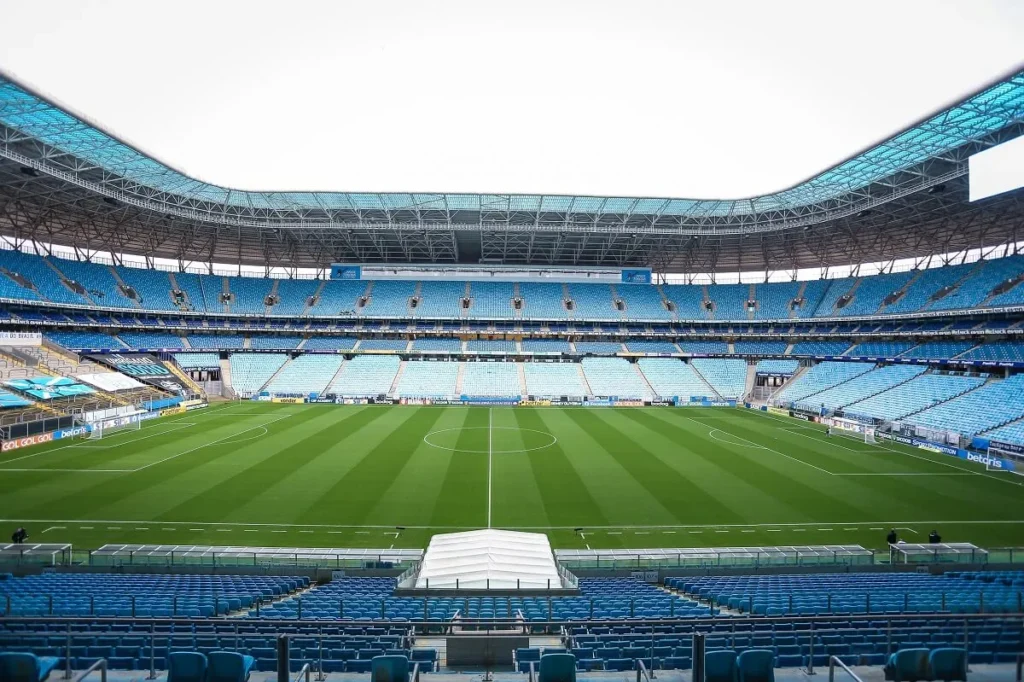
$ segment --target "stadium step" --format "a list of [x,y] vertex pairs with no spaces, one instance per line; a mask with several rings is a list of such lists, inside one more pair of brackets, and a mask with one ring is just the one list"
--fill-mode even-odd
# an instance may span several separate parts
[[457,374],[455,391],[456,395],[462,395],[464,379],[466,368],[466,363],[460,361]]
[[222,386],[222,395],[227,398],[233,398],[237,396],[233,388],[231,378],[230,361],[227,359],[220,359],[219,362],[221,372]]
[[[268,293],[268,297],[272,299],[277,295],[279,287],[280,281],[279,279],[274,279],[270,292]],[[266,315],[272,314],[274,305],[266,305],[264,311]]]
[[748,301],[755,301],[755,307],[747,310],[747,320],[754,320],[756,316],[757,308],[757,302],[756,285],[752,283],[749,288]]
[[756,381],[756,372],[757,370],[756,363],[750,363],[747,367],[747,373],[743,397],[745,398],[753,394]]
[[593,392],[590,386],[586,376],[583,370],[583,367],[581,363],[575,363],[577,370],[579,374],[581,384],[582,384],[586,391],[586,395],[593,395]]
[[695,365],[691,361],[690,365],[693,371],[704,383],[708,387],[709,395],[722,401],[722,397],[714,387],[712,383],[705,377],[703,375]]
[[72,292],[86,300],[90,305],[98,307],[98,304],[84,288],[82,292],[75,291],[74,289],[67,285],[67,281],[73,281],[65,275],[47,256],[41,260],[42,262],[57,274],[58,278],[62,285]]
[[166,368],[170,371],[181,381],[196,394],[200,395],[205,394],[201,387],[186,374],[173,362],[169,360],[166,360],[162,362]]
[[524,363],[520,362],[521,363],[516,363],[519,382],[520,390],[520,395],[528,395],[527,383],[526,380]]
[[[125,290],[130,289],[130,287],[125,283],[116,269],[112,266],[108,266],[109,271],[118,285]],[[130,298],[131,301],[135,308],[142,309],[142,306],[138,300],[134,298]]]
[[257,391],[257,393],[264,390],[268,386],[273,383],[276,377],[287,367],[294,361],[292,358],[288,358],[267,380],[267,381],[262,384]]
[[[322,295],[323,290],[328,280],[325,279],[320,281],[316,289],[311,296],[311,300],[318,302]],[[303,316],[310,314],[311,310],[315,305],[311,306],[307,299],[307,301],[302,313]]]
[[638,376],[639,376],[642,383],[651,398],[659,394],[653,388],[637,363],[631,363],[631,365]]
[[[387,393],[388,397],[394,397],[398,389],[399,384],[407,363],[403,360],[400,364],[391,385]],[[340,373],[340,366],[339,371]]]
[[[800,286],[796,295],[796,300],[803,300],[806,290],[807,284],[807,280],[800,282]],[[790,306],[789,315],[789,319],[795,319],[798,317],[796,308]],[[787,349],[787,353],[789,352]]]

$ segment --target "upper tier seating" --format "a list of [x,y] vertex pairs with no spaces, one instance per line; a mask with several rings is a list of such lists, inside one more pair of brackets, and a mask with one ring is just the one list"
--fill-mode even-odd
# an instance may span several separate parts
[[628,352],[639,353],[679,354],[680,350],[674,343],[667,341],[628,341],[626,345]]
[[357,308],[357,301],[367,290],[369,283],[364,281],[342,280],[327,280],[324,284],[316,304],[309,311],[309,315],[320,316],[344,316],[364,313]]
[[404,364],[395,392],[395,397],[403,398],[447,398],[457,395],[457,380],[460,363],[456,362],[434,361],[411,361]]
[[838,310],[839,316],[865,316],[877,314],[883,303],[888,296],[904,288],[916,273],[912,271],[863,277],[853,292],[853,297],[846,306]]
[[928,310],[968,309],[980,306],[993,292],[997,285],[1018,275],[1024,270],[1024,257],[1020,256],[1011,257],[984,261],[948,295],[928,306]]
[[819,279],[806,282],[802,296],[804,302],[796,310],[795,317],[802,318],[808,318],[813,317],[821,304],[822,299],[827,295],[835,280],[831,280]]
[[831,410],[837,409],[865,399],[916,377],[926,371],[927,367],[920,365],[892,365],[878,368],[862,374],[807,398],[805,404],[815,409],[821,407]]
[[362,339],[359,344],[359,350],[364,350],[369,351],[373,350],[380,351],[388,351],[401,352],[406,350],[409,344],[408,339]]
[[815,394],[874,369],[873,363],[858,362],[826,361],[813,366],[806,372],[795,380],[787,384],[775,395],[775,399],[795,402],[803,400]]
[[220,369],[219,356],[215,353],[177,353],[173,356],[176,363],[183,369]]
[[184,343],[180,337],[174,334],[155,332],[143,332],[129,331],[125,330],[120,332],[117,336],[129,347],[135,349],[144,349],[186,350]]
[[417,351],[441,351],[457,353],[462,351],[462,340],[455,338],[423,338],[414,340],[410,350]]
[[400,366],[401,361],[398,355],[368,355],[358,356],[345,363],[327,390],[328,394],[350,397],[373,397],[387,394],[390,390]]
[[286,279],[279,280],[276,294],[279,302],[272,309],[272,315],[281,315],[296,316],[300,315],[306,310],[308,301],[315,293],[320,286],[322,280],[306,279]]
[[514,296],[514,284],[510,282],[474,282],[470,282],[470,291],[471,305],[467,312],[467,316],[471,318],[502,319],[509,319],[514,317],[515,311],[512,304]]
[[899,356],[905,358],[926,359],[951,359],[971,349],[975,344],[970,341],[930,341],[922,344],[908,350]]
[[568,319],[569,315],[564,305],[564,291],[563,284],[542,282],[523,282],[518,284],[519,291],[524,303],[521,316],[525,319]]
[[322,336],[318,335],[308,338],[303,346],[304,350],[352,350],[355,346],[357,339],[353,337],[343,336]]
[[92,301],[98,306],[124,308],[137,308],[136,304],[122,292],[113,274],[108,266],[87,262],[62,259],[48,259],[50,263],[57,267],[68,279],[75,282],[84,287]]
[[537,397],[553,397],[566,396],[583,397],[587,392],[582,382],[579,365],[575,363],[543,362],[531,362],[523,364],[524,373],[526,378],[527,394]]
[[175,305],[171,295],[172,286],[167,272],[142,268],[116,266],[115,270],[122,281],[136,292],[139,307],[148,310],[176,311],[180,309]]
[[746,305],[750,298],[750,284],[737,284],[735,285],[716,285],[708,286],[708,295],[714,304],[713,318],[717,319],[734,320],[743,320],[749,318]]
[[188,337],[190,347],[194,349],[230,349],[235,350],[244,348],[244,338],[242,335],[222,334],[193,334]]
[[958,359],[962,360],[1008,362],[1024,362],[1024,343],[1011,341],[1002,341],[982,344],[962,354]]
[[344,358],[340,355],[322,354],[305,354],[297,357],[286,364],[265,387],[266,392],[281,395],[297,395],[302,396],[312,393],[324,393],[331,380],[338,371]]
[[234,296],[229,306],[229,311],[236,314],[255,315],[263,315],[266,310],[266,300],[272,288],[272,281],[268,279],[247,277],[226,277],[229,292]]
[[894,421],[955,397],[982,385],[985,380],[981,378],[939,374],[924,374],[899,386],[846,407],[845,412],[852,415]]
[[728,343],[719,341],[708,341],[682,340],[677,343],[684,353],[701,355],[720,354],[728,354]]
[[665,306],[661,294],[657,287],[647,285],[622,283],[615,285],[615,291],[618,296],[625,304],[627,308],[623,312],[623,317],[630,319],[659,320],[671,320],[675,318]]
[[22,277],[35,288],[40,296],[32,296],[27,289],[21,287],[13,288],[16,284],[8,278],[12,285],[10,292],[13,298],[20,298],[35,300],[39,298],[59,304],[89,305],[89,301],[65,285],[56,271],[42,258],[35,255],[14,251],[0,250],[0,266],[8,272]]
[[936,406],[910,416],[906,421],[921,426],[948,431],[953,431],[970,437],[983,431],[987,431],[1024,416],[1024,374],[1018,374],[1003,380],[993,381],[968,393]]
[[912,348],[915,344],[909,341],[889,341],[885,342],[867,342],[858,344],[849,349],[845,354],[849,356],[879,357],[892,358],[902,354]]
[[574,345],[578,353],[611,354],[625,352],[621,342],[602,341],[575,341]]
[[[180,291],[185,294],[186,300],[186,309],[197,312],[223,312],[223,306],[218,307],[208,311],[206,303],[206,294],[204,290],[204,282],[206,278],[194,273],[178,272],[173,275]],[[215,296],[217,291],[212,292]]]
[[848,341],[801,341],[793,344],[790,355],[797,356],[838,356],[843,354],[852,344]]
[[585,357],[582,361],[582,367],[592,394],[596,396],[615,396],[626,399],[652,399],[651,390],[635,367],[624,358],[596,357]]
[[974,264],[967,265],[947,266],[924,270],[898,300],[883,309],[882,313],[893,314],[915,312],[925,308],[934,296],[946,287],[951,287],[973,269]]
[[281,354],[259,353],[235,353],[229,356],[232,388],[240,395],[252,395],[259,391],[282,366],[288,360],[287,355]]
[[830,285],[822,297],[813,315],[817,317],[833,317],[841,314],[841,309],[837,309],[836,305],[841,298],[850,293],[857,280],[856,278],[848,277],[846,278],[832,279]]
[[704,305],[704,287],[697,285],[663,285],[662,290],[666,298],[675,305],[677,318],[681,320],[707,319],[710,315]]
[[799,360],[780,360],[762,359],[757,362],[756,369],[756,374],[783,375],[791,375],[796,373],[799,368]]
[[467,341],[466,346],[467,351],[482,352],[517,353],[516,344],[514,340],[505,340],[497,339],[493,340],[479,339]]
[[802,282],[780,282],[768,284],[760,284],[755,287],[757,306],[755,313],[755,319],[761,320],[770,319],[787,319],[791,317],[791,302],[796,299],[802,286]]
[[257,349],[282,350],[289,350],[297,348],[304,338],[300,336],[288,336],[270,335],[266,336],[260,335],[252,335],[250,338],[250,348]]
[[521,395],[522,391],[520,386],[518,370],[515,362],[466,362],[464,366],[464,373],[462,387],[462,394],[469,396],[494,397],[513,397]]
[[373,282],[368,304],[360,314],[383,317],[412,317],[413,312],[409,304],[417,289],[417,283],[412,281],[392,280],[381,280]]
[[610,286],[606,284],[587,284],[571,283],[566,285],[571,299],[575,302],[573,317],[577,319],[610,320],[617,320],[622,318],[620,311],[615,308],[613,304],[612,294]]
[[691,397],[713,397],[715,392],[693,368],[690,364],[674,358],[642,358],[637,363],[648,382],[658,396],[665,398],[678,397],[685,399]]
[[122,349],[127,347],[115,337],[100,332],[53,330],[45,332],[44,336],[53,342],[65,348],[73,350],[90,349]]
[[420,300],[414,312],[417,317],[426,318],[460,318],[462,311],[461,303],[466,291],[466,283],[461,281],[423,281],[419,293]]
[[570,353],[570,347],[567,341],[560,339],[524,339],[521,343],[523,352],[530,353]]
[[214,616],[249,608],[254,605],[254,598],[278,598],[308,585],[308,578],[302,577],[172,574],[45,573],[0,581],[0,595],[10,596],[10,616],[42,616],[51,614],[63,616],[97,616],[101,617],[132,616],[132,603],[137,617],[171,617],[175,612],[180,616]]
[[737,341],[733,343],[734,353],[738,354],[759,355],[781,355],[785,353],[788,344],[785,342],[763,341]]
[[747,364],[745,360],[737,359],[725,359],[695,358],[690,361],[693,366],[716,392],[724,398],[741,398],[745,393],[747,369]]

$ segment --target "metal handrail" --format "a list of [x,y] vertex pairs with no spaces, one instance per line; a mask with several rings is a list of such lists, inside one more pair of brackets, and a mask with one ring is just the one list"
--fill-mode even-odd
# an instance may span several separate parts
[[837,656],[829,656],[829,682],[834,682],[836,664],[839,666],[852,677],[855,682],[862,682],[861,678],[855,673]]
[[300,681],[304,675],[305,678],[304,682],[310,682],[311,676],[311,666],[308,662],[302,666],[302,667],[298,673],[293,680],[293,682],[300,682]]
[[650,682],[654,679],[653,670],[649,673],[642,659],[637,659],[636,682]]
[[107,661],[104,657],[96,661],[85,670],[80,673],[72,682],[80,682],[98,668],[100,670],[101,678],[101,682],[106,682],[107,678]]

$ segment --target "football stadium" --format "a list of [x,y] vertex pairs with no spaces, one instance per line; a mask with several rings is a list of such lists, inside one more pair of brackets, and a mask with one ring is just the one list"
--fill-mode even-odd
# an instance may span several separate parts
[[[573,682],[575,678],[763,682],[813,675],[815,667],[856,680],[1019,680],[1024,653],[1024,160],[1024,71],[1017,67],[794,186],[771,194],[728,200],[540,194],[254,191],[211,184],[185,173],[8,72],[0,74],[0,525],[14,536],[0,544],[0,681],[21,682],[92,677],[203,682],[342,678],[392,682],[462,672],[486,679]],[[1003,155],[1012,172],[987,170]]]

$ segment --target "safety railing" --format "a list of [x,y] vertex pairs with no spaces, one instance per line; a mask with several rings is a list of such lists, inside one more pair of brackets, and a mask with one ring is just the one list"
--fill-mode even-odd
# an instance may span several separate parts
[[859,676],[855,673],[837,656],[829,656],[829,682],[835,682],[835,674],[837,666],[844,671],[856,682],[863,682]]
[[[132,626],[120,635],[145,639],[140,653],[149,659],[149,680],[156,677],[157,649],[180,646],[172,641],[177,637],[188,636],[200,625],[195,637],[217,637],[219,646],[236,650],[251,646],[246,640],[257,638],[277,640],[277,666],[303,661],[319,674],[323,673],[325,651],[339,648],[338,642],[353,635],[353,631],[373,629],[382,637],[395,638],[408,645],[414,645],[418,636],[449,635],[470,627],[477,636],[509,634],[509,620],[461,618],[410,623],[383,623],[379,620],[323,621],[217,618],[134,619],[120,618],[43,618],[0,617],[0,635],[6,631],[19,637],[63,637],[62,654],[68,666],[64,677],[69,678],[74,642],[118,632],[112,626]],[[960,646],[970,652],[974,637],[994,623],[1024,630],[1024,614],[932,614],[861,615],[792,617],[735,617],[725,620],[702,618],[645,620],[607,619],[588,621],[536,621],[523,623],[527,631],[555,634],[570,648],[595,646],[579,642],[579,629],[629,627],[629,636],[650,639],[635,646],[648,650],[638,657],[653,679],[659,637],[693,637],[694,666],[697,654],[716,640],[715,648],[731,649],[748,646],[750,639],[774,629],[806,650],[807,672],[812,674],[816,653],[827,655],[829,646],[823,638],[832,635],[861,635],[868,629],[884,638],[884,654],[887,659],[911,634],[915,641],[929,641],[934,634],[944,634],[944,646]],[[305,645],[298,660],[290,654],[289,641],[294,638],[318,640],[315,655]],[[875,643],[882,650],[883,640]]]

